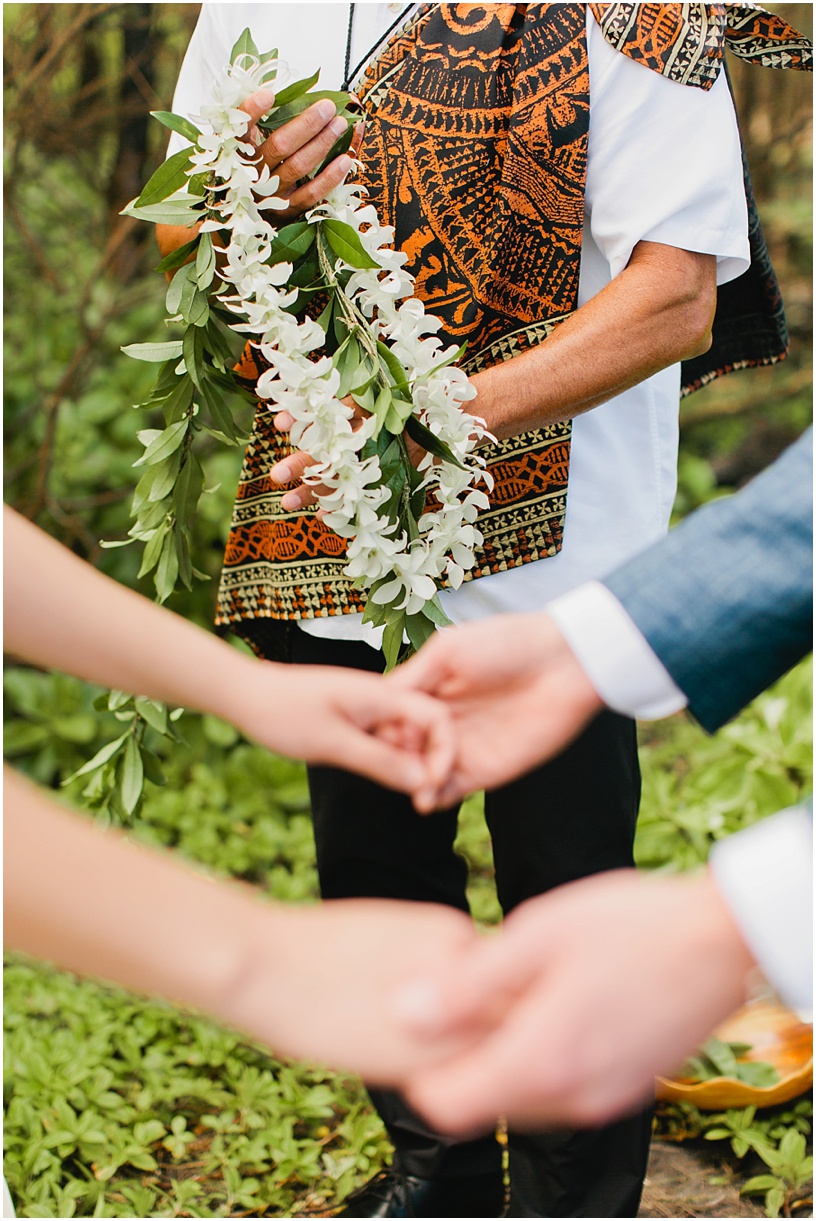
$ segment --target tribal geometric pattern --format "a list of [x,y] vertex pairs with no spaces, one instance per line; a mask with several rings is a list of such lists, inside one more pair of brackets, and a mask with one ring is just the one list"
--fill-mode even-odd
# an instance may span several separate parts
[[813,70],[812,44],[780,17],[754,4],[662,4],[609,3],[589,6],[607,41],[620,52],[675,81],[708,90],[719,74],[726,48],[738,57],[760,66],[784,69]]
[[[583,4],[467,4],[425,4],[380,48],[356,88],[367,112],[363,180],[384,224],[391,224],[427,311],[443,320],[442,339],[468,346],[463,366],[471,375],[544,341],[576,308],[582,234],[590,101],[585,8]],[[361,609],[364,601],[343,575],[345,543],[310,513],[286,514],[279,508],[282,491],[267,477],[271,465],[292,451],[264,408],[258,412],[241,476],[219,593],[217,623],[252,637],[252,621],[287,620],[347,613]],[[593,4],[591,9],[611,45],[646,67],[686,84],[710,89],[721,66],[725,42],[752,61],[807,68],[810,45],[780,19],[752,6],[685,4]],[[497,483],[478,524],[486,540],[468,580],[554,555],[561,547],[567,491],[571,426],[567,421],[493,446],[488,463]],[[720,295],[713,350],[684,367],[684,393],[733,368],[782,359],[786,350],[784,314],[754,207],[750,216],[753,268]],[[240,372],[250,386],[262,370],[248,348]]]

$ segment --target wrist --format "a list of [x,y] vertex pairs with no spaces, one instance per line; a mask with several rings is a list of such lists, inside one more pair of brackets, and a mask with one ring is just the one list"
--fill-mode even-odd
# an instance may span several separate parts
[[587,720],[596,715],[606,706],[560,629],[546,612],[538,612],[530,616],[531,626],[529,645],[531,666],[541,667],[542,673],[548,673],[569,699],[571,706],[582,719]]
[[243,653],[225,641],[218,640],[219,654],[207,672],[205,697],[202,701],[201,709],[230,723],[255,738],[265,715],[271,718],[273,710],[269,705],[270,695],[269,676],[270,668],[276,669],[275,664]]
[[230,968],[219,977],[214,977],[209,1007],[231,1025],[274,1046],[284,1054],[289,1050],[285,1036],[288,1005],[297,1002],[292,993],[298,987],[294,972],[298,967],[302,928],[307,912],[294,911],[256,892],[244,906],[240,922],[233,922],[239,934],[233,941]]

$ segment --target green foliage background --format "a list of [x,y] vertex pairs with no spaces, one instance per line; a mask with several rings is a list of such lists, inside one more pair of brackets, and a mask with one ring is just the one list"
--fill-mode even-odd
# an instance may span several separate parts
[[[159,338],[164,298],[149,229],[117,215],[162,157],[162,131],[144,122],[148,109],[168,108],[181,55],[197,14],[197,5],[11,4],[4,7],[6,68],[5,227],[5,387],[6,499],[80,554],[123,582],[139,588],[137,548],[102,551],[99,542],[126,536],[139,446],[135,430],[151,423],[130,408],[146,396],[153,370],[119,355],[119,345]],[[287,1065],[208,1021],[12,956],[6,965],[6,1173],[21,1216],[176,1216],[291,1215],[335,1203],[388,1159],[388,1143],[360,1084],[306,1065]],[[786,301],[792,337],[792,357],[778,368],[740,373],[684,401],[678,515],[739,485],[767,463],[807,425],[810,410],[811,160],[810,81],[805,77],[731,66],[761,212]],[[807,662],[712,739],[681,715],[643,730],[644,800],[636,849],[641,866],[667,870],[695,868],[714,840],[797,799],[811,787],[810,666]],[[245,879],[285,902],[316,901],[314,854],[303,767],[253,747],[220,721],[184,714],[182,746],[150,742],[165,761],[169,784],[148,789],[133,835],[172,848],[218,872]],[[122,730],[114,715],[94,705],[99,692],[76,680],[11,664],[5,674],[7,756],[52,789]],[[241,454],[213,444],[204,458],[208,489],[196,529],[196,566],[217,577]],[[499,919],[480,798],[465,805],[458,845],[469,861],[473,915],[486,924]],[[212,580],[174,599],[173,608],[205,626],[212,622]],[[801,1158],[785,1180],[778,1155],[771,1214],[801,1192]],[[800,1110],[777,1125],[766,1147],[778,1150],[787,1131],[809,1135],[808,1112]],[[809,28],[809,5],[784,5],[787,19]],[[708,1129],[732,1135],[746,1120],[743,1112]],[[66,796],[80,807],[80,782]]]

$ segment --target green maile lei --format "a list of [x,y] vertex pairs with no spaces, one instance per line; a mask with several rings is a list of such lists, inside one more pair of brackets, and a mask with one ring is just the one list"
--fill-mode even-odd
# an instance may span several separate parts
[[[229,67],[213,87],[213,104],[201,109],[212,131],[203,134],[188,118],[156,111],[156,119],[191,142],[164,162],[124,213],[149,222],[190,227],[192,238],[159,262],[157,271],[175,273],[166,292],[167,323],[182,334],[164,342],[132,344],[122,349],[131,357],[159,365],[155,385],[140,408],[161,412],[164,426],[140,431],[143,447],[128,539],[107,546],[143,544],[140,578],[152,572],[157,602],[200,577],[191,559],[191,524],[206,486],[195,442],[202,432],[229,446],[245,443],[233,414],[255,400],[233,373],[240,349],[235,333],[247,334],[271,367],[259,380],[256,397],[295,416],[291,442],[316,457],[312,481],[330,489],[320,500],[327,524],[348,540],[347,574],[368,596],[363,620],[384,629],[382,647],[389,670],[448,621],[436,595],[441,583],[459,586],[483,537],[474,522],[492,482],[476,447],[490,434],[463,406],[476,393],[456,364],[462,349],[444,349],[433,333],[441,326],[412,294],[414,280],[401,268],[406,257],[391,247],[392,234],[353,183],[338,187],[303,219],[276,229],[263,214],[288,206],[273,194],[278,182],[246,153],[247,118],[238,109],[241,101],[278,77],[277,53],[260,55],[247,29],[232,50]],[[144,742],[147,727],[173,738],[177,713],[115,691],[101,699],[130,728],[69,779],[87,775],[86,799],[124,821],[140,806],[144,778],[162,783],[161,763]],[[316,172],[349,148],[359,113],[349,94],[313,90],[318,74],[276,91],[274,107],[256,125],[265,136],[325,97],[350,124]],[[427,452],[416,469],[408,458],[406,434]],[[429,491],[437,502],[425,510]]]

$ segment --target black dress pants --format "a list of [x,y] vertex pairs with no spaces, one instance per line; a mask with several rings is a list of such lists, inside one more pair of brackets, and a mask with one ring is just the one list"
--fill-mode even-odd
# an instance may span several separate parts
[[[564,753],[550,763],[486,795],[485,815],[492,836],[498,896],[505,914],[525,900],[571,880],[631,864],[640,785],[634,722],[604,711]],[[456,809],[419,818],[408,798],[338,768],[309,768],[318,868],[323,898],[382,897],[442,903],[467,912],[465,862],[451,850],[457,829]],[[511,1197],[510,1216],[636,1217],[648,1156],[652,1109],[597,1130],[509,1134]],[[405,1173],[433,1179],[501,1173],[500,1147],[492,1136],[461,1143],[433,1132],[396,1092],[372,1089],[370,1093],[395,1145],[395,1163]],[[292,631],[292,660],[298,663],[340,665],[375,671],[382,669],[382,654],[362,643],[331,641]]]

